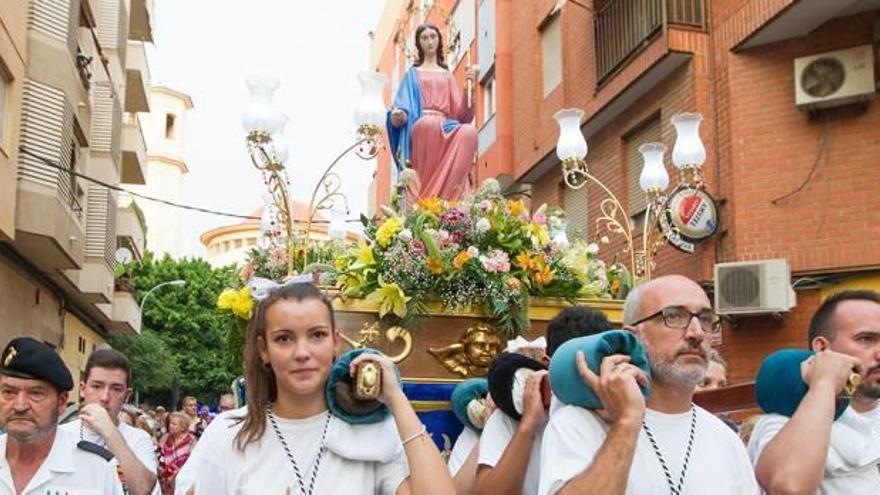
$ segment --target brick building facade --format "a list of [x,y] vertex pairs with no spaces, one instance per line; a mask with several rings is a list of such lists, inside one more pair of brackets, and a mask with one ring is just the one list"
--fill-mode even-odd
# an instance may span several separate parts
[[[798,304],[783,315],[740,317],[724,329],[721,350],[729,362],[732,382],[752,379],[763,356],[780,347],[805,347],[807,321],[824,296],[841,287],[880,287],[880,170],[875,165],[880,152],[880,106],[874,101],[817,112],[806,112],[795,104],[794,58],[870,44],[875,61],[880,47],[880,3],[867,0],[828,2],[821,0],[614,0],[522,1],[505,0],[412,2],[388,0],[383,23],[374,35],[373,62],[379,71],[390,73],[407,69],[403,47],[423,18],[443,26],[446,18],[473,23],[476,34],[470,41],[471,59],[481,67],[476,97],[480,143],[476,178],[501,177],[530,187],[534,206],[545,202],[566,207],[574,223],[596,238],[594,224],[603,195],[597,188],[566,190],[554,150],[559,131],[552,115],[561,108],[578,107],[586,111],[582,129],[591,149],[587,157],[590,168],[634,213],[643,209],[643,194],[636,186],[642,163],[635,149],[642,142],[662,140],[671,151],[676,136],[669,117],[680,112],[700,112],[705,118],[700,132],[708,154],[704,169],[708,189],[720,204],[720,231],[689,256],[667,247],[659,250],[654,274],[680,273],[701,281],[711,291],[715,263],[783,258],[789,261]],[[377,201],[383,202],[391,180],[388,156],[383,155],[377,177]],[[494,117],[487,119],[486,80],[494,78]],[[608,258],[623,245],[613,239],[602,251]],[[491,59],[485,58],[479,43],[492,43]],[[461,78],[464,65],[450,68]],[[874,81],[879,80],[880,64],[875,63]],[[458,12],[473,8],[472,16]]]

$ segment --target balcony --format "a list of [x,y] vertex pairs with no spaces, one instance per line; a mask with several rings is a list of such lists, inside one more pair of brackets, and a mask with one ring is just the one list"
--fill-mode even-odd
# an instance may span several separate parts
[[144,185],[146,182],[146,178],[148,166],[146,145],[139,119],[133,114],[126,114],[122,138],[122,161],[120,182],[126,184],[131,184]]
[[144,42],[128,40],[127,44],[126,57],[126,84],[125,103],[124,110],[131,113],[144,112],[150,112],[150,74]]
[[705,9],[704,0],[608,0],[598,11],[595,22],[595,28],[597,59],[597,79],[600,86],[615,75],[662,33],[664,26],[671,24],[697,28],[705,28]]
[[153,0],[131,0],[131,8],[129,30],[129,40],[153,42]]
[[119,204],[117,211],[117,246],[121,248],[123,247],[131,251],[135,259],[140,259],[143,255],[145,247],[145,243],[146,227],[144,215],[140,208],[128,194],[120,193]]
[[122,334],[139,334],[141,330],[141,313],[140,308],[132,292],[125,290],[116,290],[113,295],[111,315],[111,327],[112,331]]
[[773,16],[769,17],[767,21],[735,47],[736,50],[743,50],[785,40],[797,38],[809,34],[823,24],[836,18],[846,17],[868,11],[880,9],[880,0],[801,0],[792,3]]

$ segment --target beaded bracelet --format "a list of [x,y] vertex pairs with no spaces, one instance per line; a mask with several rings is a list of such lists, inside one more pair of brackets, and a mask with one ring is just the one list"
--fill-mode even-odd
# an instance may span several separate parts
[[411,441],[425,434],[427,430],[425,425],[423,424],[422,423],[422,428],[416,433],[408,437],[402,441],[402,445],[404,446]]

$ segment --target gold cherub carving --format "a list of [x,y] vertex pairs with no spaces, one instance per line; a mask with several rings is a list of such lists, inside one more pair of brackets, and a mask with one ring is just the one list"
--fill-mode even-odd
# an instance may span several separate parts
[[467,329],[458,342],[442,348],[428,348],[429,352],[442,363],[445,368],[451,372],[465,377],[484,376],[487,372],[488,368],[500,351],[502,346],[502,339],[492,328],[484,324],[480,324]]

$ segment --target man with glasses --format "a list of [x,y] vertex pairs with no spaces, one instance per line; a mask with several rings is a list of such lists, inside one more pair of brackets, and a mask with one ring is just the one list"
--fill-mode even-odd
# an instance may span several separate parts
[[[602,361],[598,376],[587,367],[582,354],[577,357],[578,371],[585,385],[595,391],[604,406],[604,410],[595,412],[572,405],[563,406],[551,416],[543,440],[540,494],[600,493],[605,494],[739,494],[758,493],[758,488],[744,447],[737,436],[721,421],[692,402],[696,385],[701,382],[708,366],[709,335],[720,330],[719,322],[704,291],[694,282],[682,276],[665,276],[643,283],[630,293],[624,304],[624,328],[634,334],[644,346],[649,357],[651,377],[629,362],[629,356],[612,355]],[[653,389],[647,400],[639,389],[649,381]]]
[[30,495],[77,493],[116,495],[122,492],[114,468],[106,459],[89,450],[78,448],[78,437],[58,428],[57,423],[67,401],[69,391],[73,386],[73,380],[65,364],[52,348],[29,337],[20,337],[10,341],[0,356],[0,422],[6,426],[6,434],[0,437],[0,493]]
[[[808,345],[816,354],[802,367],[802,374],[809,387],[791,419],[777,414],[764,415],[756,424],[747,449],[755,464],[756,476],[766,491],[772,493],[873,494],[880,493],[880,384],[880,294],[867,290],[849,290],[830,296],[819,307],[809,323]],[[849,377],[856,370],[861,380],[846,409],[838,419],[834,420],[836,401]]]
[[151,493],[156,483],[158,459],[150,435],[144,431],[120,421],[119,416],[123,406],[132,393],[130,365],[125,355],[109,347],[103,347],[94,351],[87,360],[84,381],[80,383],[80,395],[82,402],[78,420],[65,424],[61,428],[83,440],[91,442],[107,449],[113,454],[119,477],[128,494],[145,495]]

